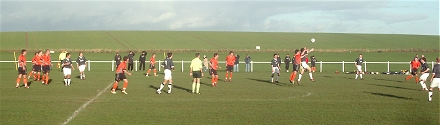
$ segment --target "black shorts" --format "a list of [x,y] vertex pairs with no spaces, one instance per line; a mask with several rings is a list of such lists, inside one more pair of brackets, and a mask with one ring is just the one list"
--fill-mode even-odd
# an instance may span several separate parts
[[192,75],[194,79],[195,78],[202,78],[201,71],[193,71]]
[[33,67],[32,71],[37,72],[41,72],[41,67],[42,69],[41,65],[33,65]]
[[18,74],[21,75],[19,74],[24,75],[28,74],[25,72],[27,71],[22,68],[24,67],[18,67]]
[[218,75],[217,70],[213,69],[210,69],[210,74],[213,75]]
[[151,65],[150,63],[149,69],[155,69],[155,65]]
[[232,72],[234,66],[232,65],[227,65],[226,67],[226,71]]
[[298,64],[293,64],[293,71],[299,71],[300,65]]
[[125,73],[118,73],[116,74],[115,75],[115,81],[119,82],[120,81],[124,79],[127,79],[125,75]]
[[42,69],[43,73],[50,73],[50,66],[49,65],[45,65],[41,67],[43,68]]
[[417,68],[412,68],[411,74],[414,75],[416,75],[418,70]]

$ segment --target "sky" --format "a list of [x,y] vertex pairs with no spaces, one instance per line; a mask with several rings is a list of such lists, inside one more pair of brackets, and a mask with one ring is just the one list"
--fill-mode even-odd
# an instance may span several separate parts
[[12,0],[0,0],[1,10],[0,32],[46,31],[78,31],[101,30],[168,31],[222,31],[245,32],[300,32],[323,33],[355,33],[378,34],[406,34],[429,35],[439,35],[439,0],[433,0],[190,0],[119,0]]

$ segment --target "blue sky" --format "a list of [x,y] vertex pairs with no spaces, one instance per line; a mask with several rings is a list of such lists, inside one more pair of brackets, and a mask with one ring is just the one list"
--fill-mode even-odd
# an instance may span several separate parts
[[89,30],[163,30],[186,31],[239,31],[262,32],[314,32],[337,33],[412,34],[429,35],[439,35],[439,0],[434,0],[309,0],[274,1],[264,0],[253,1],[249,0],[197,0],[193,1],[183,0],[169,0],[163,1],[141,0],[133,1],[111,0],[82,0],[78,1],[68,0],[44,0],[1,0],[1,32],[32,31],[66,31]]

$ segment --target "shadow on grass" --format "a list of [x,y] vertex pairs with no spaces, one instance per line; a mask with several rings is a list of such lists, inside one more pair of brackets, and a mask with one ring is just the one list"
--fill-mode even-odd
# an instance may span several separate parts
[[398,82],[402,83],[404,81],[397,81],[388,79],[376,78],[372,78],[375,80],[388,81],[394,82]]
[[192,92],[192,90],[187,88],[181,87],[182,86],[173,85],[173,88],[175,88],[187,91],[188,92]]
[[399,89],[412,90],[419,91],[417,89],[405,88],[406,87],[393,86],[387,85],[373,84],[368,84],[371,85],[380,86],[384,87],[395,88]]
[[410,98],[399,96],[394,95],[390,94],[379,93],[369,92],[364,91],[364,93],[367,93],[380,96],[388,97],[400,99],[409,100],[413,100],[413,98]]
[[288,86],[293,84],[286,84],[281,82],[279,83],[274,82],[273,84],[270,80],[257,79],[251,78],[246,78],[246,79],[255,81],[260,82],[271,84],[281,86]]

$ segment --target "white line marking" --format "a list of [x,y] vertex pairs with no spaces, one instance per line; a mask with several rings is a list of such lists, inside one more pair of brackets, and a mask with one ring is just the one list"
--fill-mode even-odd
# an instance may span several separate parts
[[67,120],[66,118],[66,121],[60,125],[65,125],[69,123],[72,119],[76,117],[79,113],[80,112],[85,109],[88,105],[96,99],[103,93],[109,89],[113,83],[112,83],[109,85],[104,89],[100,92],[93,98],[87,102],[85,103],[79,108],[74,112],[73,113]]

